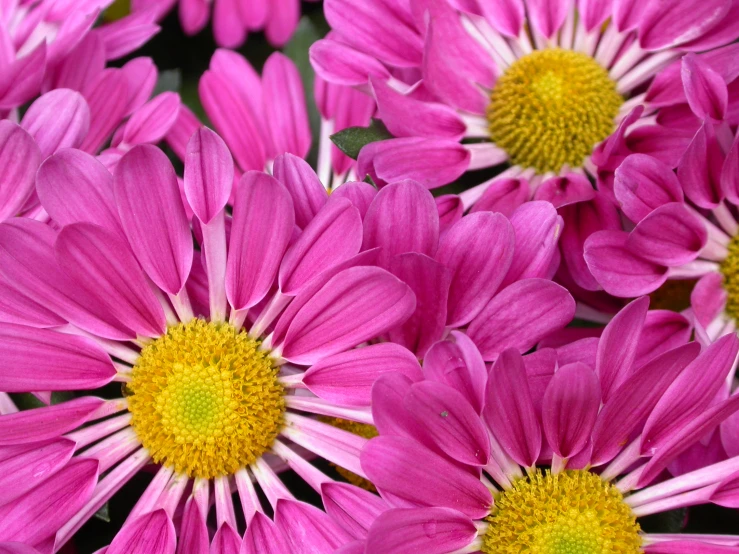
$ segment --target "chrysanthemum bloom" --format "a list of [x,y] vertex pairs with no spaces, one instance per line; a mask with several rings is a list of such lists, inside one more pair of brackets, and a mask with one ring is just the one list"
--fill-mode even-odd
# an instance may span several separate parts
[[[0,324],[0,391],[79,391],[72,401],[0,417],[1,475],[5,476],[0,509],[0,541],[22,542],[46,552],[56,551],[131,477],[151,461],[161,466],[106,553],[174,553],[176,541],[180,552],[207,552],[209,540],[205,521],[213,503],[218,527],[212,552],[239,552],[245,523],[236,517],[231,493],[236,490],[247,521],[242,552],[331,552],[346,541],[364,536],[374,514],[384,509],[380,498],[352,485],[336,482],[306,461],[307,451],[363,478],[358,455],[366,439],[302,414],[317,414],[371,424],[368,409],[345,409],[296,388],[304,369],[342,357],[362,359],[372,368],[401,347],[353,349],[405,321],[416,305],[411,288],[372,263],[377,251],[360,253],[362,230],[360,212],[346,198],[331,198],[299,232],[295,226],[295,209],[288,191],[266,173],[249,172],[241,179],[231,218],[224,211],[233,183],[232,160],[221,138],[204,128],[191,138],[185,166],[184,197],[198,221],[198,256],[173,168],[165,155],[153,145],[136,146],[120,160],[114,176],[87,154],[68,149],[51,157],[47,186],[38,189],[45,209],[61,229],[20,217],[0,225],[1,271],[17,292],[2,295],[3,304],[14,309],[15,322]],[[296,500],[275,472],[275,461],[283,461],[321,495],[328,513]],[[264,515],[257,490],[261,489],[274,511],[274,523]],[[106,386],[107,401],[84,392]],[[80,170],[86,179],[68,180],[69,170]]]
[[[56,88],[70,88],[85,93],[85,86],[100,99],[117,98],[122,93],[108,91],[108,96],[93,89],[105,86],[116,90],[118,84],[112,76],[119,70],[104,70],[106,62],[118,59],[133,52],[160,30],[154,22],[154,12],[148,9],[115,22],[93,27],[102,11],[112,4],[114,0],[83,0],[68,2],[46,0],[38,2],[9,2],[4,5],[0,14],[0,35],[2,43],[2,58],[0,76],[0,116],[23,105],[40,93]],[[127,64],[128,69],[122,73],[132,80],[131,90],[142,86],[147,87],[145,77],[149,70],[140,62]]]
[[[295,170],[304,173],[306,182],[314,172],[304,160],[310,152],[312,139],[305,93],[299,71],[291,60],[279,52],[273,54],[266,60],[261,77],[244,57],[233,51],[221,49],[214,53],[209,68],[200,79],[199,87],[200,99],[208,117],[229,147],[236,163],[236,175],[249,170],[266,170],[288,185],[281,177]],[[368,125],[375,108],[372,98],[349,87],[330,84],[317,77],[315,85],[315,101],[322,117],[316,171],[322,189],[333,189],[353,177],[354,161],[341,152],[331,142],[329,136],[347,127]],[[184,158],[187,141],[200,124],[195,116],[184,108],[167,138],[168,143],[179,156]],[[306,191],[290,190],[296,203],[306,209],[324,204],[328,197],[326,190],[313,191],[309,183],[305,183]],[[278,157],[295,168],[289,170],[274,161]],[[302,227],[305,223],[299,215],[297,224]]]
[[[597,147],[619,128],[635,151],[665,148],[661,141],[672,141],[684,126],[673,117],[669,128],[655,123],[655,119],[679,112],[684,99],[671,98],[660,89],[665,68],[685,52],[709,50],[733,42],[739,35],[739,7],[731,0],[653,2],[580,0],[433,1],[396,4],[384,1],[369,4],[360,0],[326,0],[326,16],[336,34],[312,47],[312,60],[318,72],[331,82],[371,88],[382,120],[397,139],[375,145],[364,153],[380,179],[397,180],[407,170],[409,157],[424,161],[426,184],[431,187],[449,183],[467,170],[510,163],[509,177],[534,176],[533,187],[545,176],[573,172],[597,177],[593,156],[609,161],[612,152]],[[721,59],[719,72],[732,80],[736,77],[729,59]]]
[[[711,502],[733,507],[739,505],[737,493],[738,457],[673,478],[658,481],[667,465],[739,408],[739,395],[712,404],[733,366],[739,346],[738,338],[728,335],[702,352],[698,344],[690,343],[643,351],[640,336],[648,302],[644,298],[630,305],[609,325],[598,343],[594,366],[573,359],[573,351],[553,354],[549,348],[523,357],[514,350],[504,351],[489,370],[468,351],[463,364],[456,357],[441,356],[424,361],[424,379],[390,373],[379,378],[372,391],[373,413],[380,436],[369,441],[361,456],[363,469],[393,509],[382,513],[371,527],[367,541],[353,544],[346,552],[395,553],[416,551],[431,554],[477,552],[501,554],[578,552],[678,554],[688,552],[718,553],[739,551],[739,538],[732,536],[642,533],[637,518],[671,509]],[[440,353],[451,348],[440,343]]]
[[[212,10],[212,22],[215,41],[220,46],[228,48],[237,48],[245,42],[249,32],[264,31],[267,39],[274,47],[281,47],[287,43],[297,28],[301,14],[301,0],[178,0],[131,0],[131,8],[133,12],[154,10],[159,18],[163,18],[177,3],[180,22],[185,34],[192,35],[199,33],[210,22]],[[313,3],[319,0],[305,0]]]

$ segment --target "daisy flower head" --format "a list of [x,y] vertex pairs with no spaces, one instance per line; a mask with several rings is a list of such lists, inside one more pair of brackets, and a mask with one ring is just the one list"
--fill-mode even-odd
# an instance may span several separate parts
[[[363,151],[366,164],[382,179],[385,174],[397,180],[409,158],[425,161],[427,186],[434,187],[452,182],[466,171],[509,163],[508,177],[525,176],[534,190],[543,178],[571,173],[598,178],[598,166],[612,159],[602,147],[614,133],[624,133],[627,125],[644,134],[639,139],[645,149],[674,133],[653,124],[661,108],[681,103],[681,99],[653,98],[644,90],[661,79],[662,71],[685,52],[706,51],[731,42],[739,35],[737,3],[727,0],[713,0],[697,5],[690,0],[642,2],[624,1],[521,0],[456,2],[444,0],[405,3],[381,2],[370,5],[358,0],[327,0],[324,10],[335,35],[312,46],[312,61],[318,72],[327,79],[371,91],[378,104],[378,114],[395,138]],[[483,191],[495,181],[487,181],[478,190]]]
[[[106,552],[204,552],[209,549],[208,515],[214,506],[217,528],[211,549],[232,552],[298,551],[329,552],[353,538],[362,538],[383,501],[360,488],[335,481],[306,460],[318,456],[362,478],[359,454],[366,438],[313,418],[311,414],[371,424],[369,409],[351,409],[317,398],[299,384],[305,370],[337,357],[360,358],[373,368],[386,352],[356,346],[376,339],[403,322],[415,309],[411,288],[373,263],[377,251],[360,252],[363,230],[359,211],[347,198],[331,197],[301,229],[295,226],[297,210],[287,189],[267,173],[248,172],[240,179],[232,214],[224,210],[234,184],[233,161],[223,140],[205,127],[194,134],[187,148],[182,193],[174,169],[163,152],[151,145],[138,145],[122,157],[113,176],[89,154],[69,149],[56,154],[47,176],[65,193],[40,195],[54,226],[20,217],[0,225],[0,249],[5,283],[0,341],[3,360],[0,390],[9,392],[68,391],[74,399],[46,407],[0,416],[3,475],[14,476],[0,501],[0,541],[18,542],[54,553],[135,474],[153,462],[159,469]],[[323,497],[326,512],[295,499],[276,471],[289,466]],[[88,177],[70,185],[68,176],[76,171]],[[244,515],[233,507],[236,492]],[[195,220],[192,230],[185,204]]]
[[[638,518],[672,509],[711,502],[732,507],[737,505],[736,489],[739,458],[732,458],[671,478],[662,479],[667,466],[739,408],[739,396],[714,401],[732,371],[739,346],[736,336],[727,336],[702,351],[700,345],[676,337],[669,346],[654,340],[656,334],[647,331],[648,299],[642,298],[625,307],[606,328],[592,353],[581,347],[543,348],[524,356],[512,348],[503,352],[490,368],[446,356],[426,359],[423,379],[391,373],[379,377],[372,390],[373,413],[379,436],[370,440],[361,455],[363,469],[392,509],[378,515],[365,541],[356,542],[349,551],[371,554],[417,551],[429,554],[464,553],[626,553],[737,552],[739,544],[735,536],[646,533],[641,530]],[[433,348],[449,349],[441,343]]]

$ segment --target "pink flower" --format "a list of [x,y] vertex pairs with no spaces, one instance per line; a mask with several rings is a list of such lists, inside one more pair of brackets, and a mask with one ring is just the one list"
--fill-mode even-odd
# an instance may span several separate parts
[[[284,46],[292,36],[298,25],[301,13],[301,0],[179,0],[178,11],[181,25],[186,34],[191,35],[199,33],[209,22],[212,10],[212,22],[215,41],[220,46],[228,48],[237,48],[245,42],[249,32],[264,31],[268,41],[275,47]],[[140,11],[153,10],[161,19],[177,4],[178,0],[132,0],[131,8],[134,13]]]
[[[152,462],[160,467],[107,552],[174,553],[207,551],[209,542],[206,519],[213,504],[218,527],[212,551],[244,552],[297,551],[308,546],[318,552],[330,552],[350,540],[363,538],[375,514],[384,509],[384,501],[357,487],[334,481],[306,460],[315,455],[364,478],[358,455],[367,439],[302,414],[314,414],[372,424],[368,408],[349,408],[314,397],[300,382],[305,370],[346,357],[374,367],[393,356],[420,371],[416,358],[396,344],[354,348],[384,335],[414,312],[415,300],[411,288],[373,263],[376,252],[361,252],[362,217],[349,200],[333,196],[299,229],[295,226],[297,210],[287,189],[271,176],[251,170],[240,179],[231,217],[224,212],[233,184],[233,161],[223,140],[204,127],[195,133],[187,146],[183,190],[167,157],[153,145],[138,145],[124,155],[112,175],[89,154],[71,149],[58,152],[46,162],[48,187],[39,188],[40,201],[54,225],[17,217],[0,225],[0,308],[0,390],[9,392],[64,391],[79,393],[72,401],[0,416],[0,443],[9,452],[0,462],[0,541],[19,542],[46,552],[58,549],[135,474]],[[275,471],[289,466],[322,496],[326,512],[295,499]],[[262,490],[275,514],[273,521],[265,516],[256,489]],[[231,491],[237,491],[247,524],[235,516]],[[111,400],[89,394],[108,384]],[[186,210],[194,213],[197,251]]]
[[[583,175],[597,178],[600,188],[607,191],[617,144],[637,152],[663,151],[673,157],[687,147],[694,122],[680,118],[686,99],[671,86],[678,57],[685,52],[707,52],[719,80],[731,84],[737,76],[730,55],[713,49],[733,42],[739,35],[739,6],[731,0],[711,0],[697,5],[691,0],[647,3],[557,0],[447,1],[404,3],[385,1],[369,3],[358,0],[325,0],[325,12],[334,34],[311,48],[313,67],[327,80],[368,90],[378,102],[378,114],[396,139],[371,145],[363,151],[359,165],[383,181],[401,180],[407,172],[430,188],[449,183],[467,171],[509,163],[505,178],[525,179],[532,196],[551,175]],[[498,180],[494,178],[467,193],[471,202]]]
[[605,329],[600,339],[583,340],[557,348],[542,348],[524,357],[514,349],[505,350],[489,370],[481,363],[480,354],[464,345],[464,357],[455,354],[464,344],[447,341],[435,344],[424,359],[424,379],[389,372],[378,379],[372,390],[373,416],[380,435],[370,440],[361,455],[363,469],[392,509],[382,512],[372,525],[366,540],[355,544],[356,552],[388,554],[413,551],[428,553],[554,551],[563,544],[586,551],[597,545],[605,552],[626,553],[735,552],[739,544],[735,536],[642,533],[636,518],[668,510],[710,502],[732,507],[738,504],[739,457],[704,466],[674,478],[658,479],[674,460],[739,409],[739,395],[715,402],[732,370],[739,347],[739,340],[731,334],[704,349],[676,334],[669,344],[655,339],[661,333],[647,327],[647,299],[639,299],[620,312]]

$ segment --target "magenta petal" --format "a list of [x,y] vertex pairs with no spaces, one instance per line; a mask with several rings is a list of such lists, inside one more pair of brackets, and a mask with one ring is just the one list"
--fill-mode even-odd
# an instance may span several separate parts
[[599,284],[610,294],[622,297],[632,297],[641,295],[651,292],[664,283],[667,277],[667,268],[663,266],[647,261],[630,251],[627,246],[628,233],[620,231],[607,231],[596,232],[585,241],[585,259],[588,267]]
[[332,191],[332,197],[336,197],[345,198],[351,201],[354,206],[358,209],[363,219],[369,208],[377,193],[377,189],[368,183],[364,182],[346,182],[338,188]]
[[580,362],[561,367],[553,376],[544,396],[542,410],[542,418],[543,428],[549,444],[558,456],[568,459],[579,453],[586,445],[590,438],[600,406],[601,394],[598,378],[591,368]]
[[672,435],[707,409],[721,389],[734,363],[739,347],[739,341],[735,334],[722,337],[703,351],[697,358],[684,369],[657,404],[646,422],[642,436],[641,447],[642,454],[651,454],[657,451]]
[[229,523],[223,522],[219,527],[214,537],[211,545],[209,554],[239,554],[241,546],[241,538]]
[[663,353],[688,342],[693,331],[693,325],[684,315],[668,310],[649,310],[647,314],[640,338],[634,367],[639,367]]
[[534,199],[549,202],[556,208],[575,203],[591,201],[595,196],[596,192],[588,179],[582,175],[574,173],[571,173],[560,176],[552,177],[543,181],[536,190]]
[[498,212],[509,218],[519,206],[521,206],[529,197],[530,192],[528,182],[521,179],[504,179],[495,179],[485,191],[482,196],[472,207],[472,212],[485,211]]
[[563,226],[563,219],[557,213],[553,205],[548,202],[540,201],[526,202],[514,212],[510,219],[515,236],[515,246],[513,260],[504,282],[507,285],[515,281],[527,278],[551,278],[552,261],[556,253],[558,240]]
[[275,524],[270,519],[260,512],[257,512],[248,524],[241,548],[240,554],[283,554],[289,551],[286,540]]
[[563,24],[569,10],[570,0],[527,0],[528,13],[534,28],[546,38],[551,38],[560,28]]
[[714,209],[722,199],[721,176],[723,157],[710,122],[704,122],[687,147],[677,166],[677,174],[687,197],[701,208]]
[[702,541],[686,540],[668,540],[666,541],[661,541],[646,546],[644,551],[648,554],[731,554],[736,552],[736,546],[715,544]]
[[147,57],[139,57],[133,59],[122,66],[121,70],[126,77],[128,82],[128,86],[129,96],[126,108],[128,114],[132,113],[145,104],[152,94],[155,87],[158,76],[158,71],[152,59]]
[[482,13],[490,24],[499,32],[510,37],[518,37],[522,27],[525,15],[525,9],[523,0],[502,0],[494,2],[479,2],[479,7]]
[[402,373],[416,382],[422,378],[421,368],[415,356],[407,349],[399,345],[391,343],[380,343],[326,357],[308,369],[303,378],[303,382],[309,390],[324,400],[341,405],[350,406],[370,406],[372,385],[379,376],[390,371]]
[[526,351],[547,335],[563,327],[573,319],[575,311],[575,303],[570,294],[562,287],[552,282],[541,279],[527,279],[512,284],[497,294],[471,323],[468,329],[468,334],[478,347],[484,359],[489,361],[493,360],[503,351],[509,348],[515,348],[522,352]]
[[164,92],[152,99],[134,113],[123,128],[121,138],[122,144],[131,145],[159,142],[169,131],[177,119],[181,103],[178,94],[171,92]]
[[2,542],[0,545],[0,554],[41,554],[38,550],[32,547],[16,542]]
[[329,553],[353,538],[343,529],[336,524],[325,512],[307,503],[291,500],[279,499],[275,511],[275,524],[286,538],[291,547],[290,552],[299,552],[308,545],[317,552],[324,552]]
[[726,83],[721,75],[712,69],[695,54],[690,53],[682,58],[682,66],[681,75],[688,103],[697,117],[703,120],[708,119],[722,121],[726,113],[728,102],[728,92]]
[[196,216],[204,224],[210,223],[213,218],[224,209],[230,196],[234,178],[234,167],[233,160],[227,146],[218,135],[206,127],[202,127],[193,135],[188,144],[185,161],[184,180],[184,189],[187,200]]
[[111,381],[115,374],[115,370],[111,361],[105,352],[89,339],[83,337],[63,334],[52,330],[40,329],[5,323],[1,323],[0,329],[0,390],[7,392],[16,392],[87,389],[99,388]]
[[289,248],[282,261],[279,271],[279,286],[283,294],[294,295],[315,276],[324,270],[347,260],[359,252],[362,240],[362,222],[358,211],[347,199],[337,198],[330,201],[316,216],[305,229],[296,242]]
[[306,161],[292,154],[286,153],[274,159],[273,173],[276,179],[286,187],[292,197],[295,209],[295,222],[302,230],[306,227],[327,202],[328,198],[326,191],[314,171]]
[[56,312],[43,306],[20,291],[0,275],[0,321],[44,328],[63,326],[67,322]]
[[420,506],[444,507],[453,508],[471,518],[478,519],[484,518],[489,512],[493,501],[490,491],[482,484],[478,478],[460,467],[433,453],[419,443],[407,438],[391,436],[381,436],[370,440],[361,453],[362,468],[381,493],[387,493]]
[[691,262],[697,257],[708,241],[708,232],[703,223],[682,203],[673,202],[659,207],[641,221],[632,232],[627,240],[626,245],[637,255],[651,262],[671,266],[677,266]]
[[470,518],[450,508],[431,507],[415,509],[394,509],[381,514],[371,528],[364,553],[405,554],[412,552],[422,552],[426,554],[444,554],[457,551],[472,543],[477,534],[477,529]]
[[426,432],[429,438],[448,456],[464,464],[475,466],[482,466],[488,463],[490,452],[490,442],[486,429],[476,411],[460,392],[444,384],[432,381],[422,381],[412,385],[409,393],[405,396],[404,406]]
[[439,229],[439,218],[437,209],[432,195],[418,183],[413,181],[406,181],[385,186],[377,195],[365,215],[363,249],[382,247],[382,254],[388,258],[398,254],[409,252],[414,252],[433,257],[438,247]]
[[598,344],[595,369],[600,381],[603,399],[606,403],[614,392],[631,374],[642,330],[649,305],[648,297],[642,297],[623,308],[608,324],[605,328]]
[[303,306],[292,321],[288,330],[282,356],[296,364],[312,364],[331,354],[335,354],[383,334],[405,320],[415,310],[415,298],[409,287],[383,269],[372,267],[356,267],[345,270],[334,277]]
[[43,42],[27,55],[17,59],[4,67],[3,74],[0,78],[0,108],[4,110],[13,109],[26,103],[39,93],[46,71],[47,44]]
[[0,124],[0,165],[3,169],[0,179],[0,222],[19,213],[33,192],[35,175],[41,160],[41,153],[33,138],[21,127],[4,119]]
[[204,517],[198,504],[190,496],[185,505],[182,519],[180,535],[178,539],[178,552],[181,554],[189,553],[198,554],[208,554],[209,548],[209,539],[207,526]]
[[388,508],[387,504],[376,495],[358,487],[346,483],[327,481],[321,485],[321,495],[326,512],[353,536],[358,539],[366,537],[368,530],[377,517]]
[[631,375],[614,393],[600,412],[593,433],[593,448],[591,462],[594,467],[603,464],[614,458],[621,450],[637,427],[653,409],[664,393],[683,369],[697,356],[700,347],[695,343],[690,343],[667,352],[644,365]]
[[270,56],[264,66],[263,73],[264,103],[265,116],[275,153],[290,153],[302,158],[307,155],[311,144],[311,135],[305,98],[305,94],[300,75],[296,66],[291,60],[281,53],[277,52]]
[[373,56],[368,55],[351,47],[329,38],[317,41],[310,47],[310,61],[317,74],[329,82],[346,86],[358,86],[366,84],[371,76],[382,79],[386,79],[390,76],[388,70]]
[[416,299],[416,308],[412,316],[399,326],[390,330],[388,339],[403,345],[422,358],[433,343],[441,339],[445,328],[447,300],[451,277],[446,267],[426,255],[412,252],[398,255],[390,259],[386,266],[389,271],[409,286]]
[[[124,325],[133,330],[139,335],[157,338],[166,331],[166,322],[164,312],[149,283],[124,240],[112,232],[91,223],[76,223],[64,227],[57,238],[55,248],[60,265],[79,286],[98,298],[102,305]],[[116,256],[109,256],[114,251]]]
[[106,554],[174,554],[176,545],[176,536],[174,526],[166,512],[162,508],[141,516],[131,522],[126,522],[106,551]]
[[739,473],[736,473],[723,480],[719,486],[714,492],[710,499],[712,503],[726,507],[735,508],[739,508]]
[[181,198],[174,169],[164,153],[156,147],[143,145],[134,148],[123,157],[119,163],[114,176],[115,197],[125,233],[137,258],[148,275],[160,288],[171,294],[178,294],[184,285],[192,265],[193,247],[191,235]]
[[495,436],[510,457],[524,467],[533,467],[541,451],[541,428],[534,408],[525,367],[521,355],[512,348],[503,352],[493,365],[487,385],[484,413],[485,420]]
[[129,97],[129,83],[124,73],[118,69],[107,69],[97,76],[96,80],[85,89],[85,97],[88,103],[91,115],[91,121],[89,131],[79,147],[83,151],[93,153],[99,151],[115,129],[119,126],[126,114]]
[[112,176],[104,166],[92,156],[78,150],[65,149],[46,159],[39,169],[36,178],[37,193],[44,208],[55,221],[62,226],[85,221],[97,224],[117,233],[121,232],[115,201]]
[[24,115],[20,125],[35,139],[41,152],[42,158],[46,158],[61,148],[79,146],[87,133],[90,125],[90,111],[85,100],[79,93],[66,89],[56,89],[43,95],[31,105]]
[[639,40],[641,47],[647,50],[657,50],[678,45],[695,39],[701,36],[722,20],[727,13],[731,2],[724,0],[710,0],[697,5],[689,0],[680,0],[672,2],[656,2],[647,4],[642,17],[639,28]]
[[632,221],[637,222],[641,220],[656,208],[671,202],[681,202],[683,198],[682,188],[674,172],[666,165],[653,157],[642,154],[634,154],[627,157],[615,171],[614,188],[614,193],[624,212]]
[[[429,449],[435,449],[435,445],[426,439],[426,434],[416,421],[403,407],[404,397],[409,393],[412,382],[418,381],[398,372],[388,372],[378,378],[372,388],[372,397],[371,401],[373,421],[380,435],[391,435],[412,438],[421,442]],[[405,506],[414,504],[403,501],[400,505]],[[396,499],[387,499],[397,505]],[[440,454],[437,450],[433,450]]]
[[691,293],[691,304],[696,318],[702,327],[706,327],[718,316],[725,307],[728,294],[723,287],[723,275],[718,272],[713,272],[705,275],[696,283]]
[[441,241],[436,259],[448,268],[452,276],[447,317],[447,326],[458,327],[467,324],[478,314],[494,295],[508,271],[513,259],[515,238],[513,226],[502,215],[483,212],[466,216],[450,228]]
[[231,306],[235,309],[240,310],[252,307],[262,300],[269,291],[273,284],[284,253],[292,236],[294,225],[293,204],[289,194],[272,176],[259,172],[246,172],[239,184],[239,195],[235,203],[231,231],[226,278],[226,291]]
[[737,134],[729,151],[727,154],[722,167],[720,179],[721,187],[722,191],[729,201],[735,204],[739,204],[739,134]]

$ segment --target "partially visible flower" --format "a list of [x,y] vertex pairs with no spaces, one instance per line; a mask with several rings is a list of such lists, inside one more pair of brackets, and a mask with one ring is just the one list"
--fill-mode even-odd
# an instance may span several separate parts
[[[249,32],[264,31],[267,39],[274,47],[281,47],[287,43],[297,28],[301,14],[301,0],[178,0],[131,0],[131,8],[133,12],[154,10],[159,20],[177,5],[181,26],[186,34],[193,35],[202,31],[212,18],[213,33],[216,43],[220,46],[228,48],[236,48],[242,45],[247,39]],[[319,0],[305,0],[313,3]]]
[[739,458],[735,457],[663,480],[665,468],[739,409],[739,395],[715,401],[733,370],[739,342],[733,334],[704,349],[679,334],[666,344],[644,334],[648,301],[640,298],[617,315],[594,345],[543,349],[524,357],[514,349],[505,350],[488,370],[470,343],[438,342],[424,359],[424,378],[390,373],[379,377],[372,390],[373,415],[380,437],[371,439],[361,454],[362,468],[392,508],[380,514],[371,527],[366,541],[355,542],[347,552],[392,554],[413,551],[435,554],[477,552],[501,554],[527,552],[599,552],[610,554],[709,552],[739,552],[737,536],[644,533],[637,518],[678,508],[711,502],[730,507],[738,506]]
[[[296,233],[296,206],[286,188],[268,174],[250,171],[240,179],[231,217],[224,210],[233,186],[233,162],[224,141],[204,127],[194,134],[186,149],[183,195],[167,156],[152,145],[137,145],[122,157],[113,174],[87,153],[69,149],[56,153],[42,167],[38,194],[53,226],[19,217],[0,225],[0,272],[13,289],[0,290],[4,321],[0,326],[0,389],[11,392],[66,391],[76,394],[71,401],[0,416],[0,443],[11,453],[0,460],[0,496],[0,541],[19,542],[45,551],[58,550],[119,489],[150,462],[159,464],[156,474],[108,549],[108,554],[191,552],[332,551],[350,540],[363,538],[373,518],[386,507],[381,499],[360,488],[335,481],[307,461],[307,451],[363,478],[358,454],[367,439],[305,415],[314,414],[372,424],[370,409],[346,407],[314,397],[300,382],[304,371],[341,358],[362,366],[404,368],[419,376],[418,360],[398,345],[356,346],[383,336],[413,313],[416,299],[408,286],[373,263],[378,251],[361,252],[362,228],[360,212],[347,198],[331,197]],[[296,499],[275,471],[278,465],[291,468],[322,496],[326,512]],[[218,529],[210,544],[206,521],[213,506]],[[265,494],[275,520],[265,516],[257,490]],[[197,253],[185,204],[197,221]],[[237,492],[246,521],[235,515],[233,492]],[[122,386],[122,397],[113,388],[99,389],[117,382]]]

